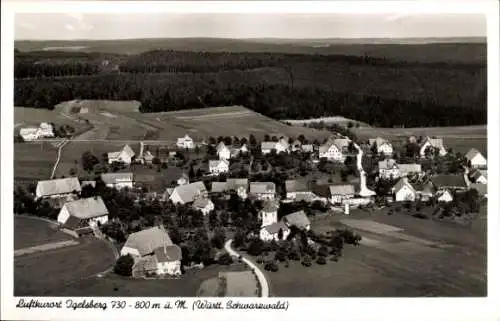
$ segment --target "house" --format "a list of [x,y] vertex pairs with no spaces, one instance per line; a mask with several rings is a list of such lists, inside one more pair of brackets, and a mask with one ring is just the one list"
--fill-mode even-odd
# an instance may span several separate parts
[[294,226],[299,229],[308,231],[310,228],[311,223],[310,222],[307,216],[303,210],[296,212],[287,215],[283,217],[283,221],[286,225],[288,227]]
[[325,158],[332,161],[345,161],[345,155],[344,155],[347,151],[350,141],[349,139],[345,139],[343,138],[339,139],[335,139],[329,138],[324,144],[319,147],[319,158]]
[[375,148],[377,153],[377,154],[392,155],[393,151],[393,147],[391,143],[385,139],[380,137],[378,137],[374,139],[369,139],[368,142],[371,149]]
[[227,173],[229,170],[229,161],[228,161],[225,159],[221,159],[219,160],[209,160],[209,169],[210,173],[216,175],[222,173]]
[[426,137],[420,144],[420,156],[422,157],[426,157],[426,152],[428,148],[433,148],[437,149],[439,157],[440,156],[445,156],[447,153],[443,143],[443,139],[439,138],[434,138]]
[[244,144],[240,146],[242,147],[235,147],[231,149],[231,157],[237,157],[241,155],[246,154],[250,151],[249,150],[246,144]]
[[126,242],[122,248],[120,252],[121,256],[130,255],[134,257],[134,258],[143,257],[147,255],[153,255],[155,250],[160,247],[174,245],[167,231],[160,227],[156,226],[154,227],[148,228],[138,232],[133,233],[129,235]]
[[169,200],[169,199],[172,194],[174,190],[174,188],[166,188],[165,192],[163,194],[161,199],[162,201],[166,201]]
[[127,173],[105,173],[101,174],[101,179],[107,187],[111,188],[120,189],[127,187],[128,188],[133,188],[133,181],[134,177],[133,173],[129,172]]
[[134,156],[135,156],[135,152],[131,149],[129,145],[125,145],[120,151],[114,152],[110,152],[106,155],[108,155],[108,163],[111,164],[115,162],[121,162],[130,165]]
[[[286,240],[290,233],[291,232],[287,225],[282,221],[280,221],[261,227],[259,235],[260,239],[264,241],[273,241]],[[280,229],[281,231],[281,236],[280,233]]]
[[453,201],[453,194],[447,189],[442,189],[437,192],[435,196],[436,200],[439,202],[447,203]]
[[272,200],[275,198],[276,188],[275,184],[272,182],[251,182],[250,185],[250,194],[254,195],[257,199],[261,200],[265,199]]
[[183,172],[181,176],[177,179],[177,184],[180,185],[184,185],[189,184],[189,176],[185,173]]
[[180,247],[176,245],[172,244],[173,245],[166,245],[159,247],[154,250],[154,261],[156,264],[156,274],[161,276],[166,275],[177,276],[182,274],[181,268],[182,252]]
[[302,145],[302,152],[306,153],[310,153],[314,152],[314,146],[311,144],[306,144]]
[[397,178],[401,176],[401,173],[399,168],[395,160],[393,159],[386,159],[378,162],[379,178],[386,179],[392,179]]
[[396,184],[395,184],[391,190],[392,193],[394,198],[394,201],[398,202],[407,201],[415,201],[417,194],[416,190],[414,188],[409,182],[407,178],[400,178]]
[[184,185],[178,186],[173,190],[169,198],[174,204],[179,204],[177,203],[184,204],[194,202],[198,198],[202,198],[207,197],[208,193],[204,184],[202,181],[196,182]]
[[186,134],[184,137],[180,138],[177,139],[177,144],[176,142],[177,147],[185,149],[193,149],[194,147],[194,142],[192,138]]
[[433,185],[437,191],[441,190],[448,189],[452,191],[464,191],[468,189],[467,181],[464,176],[460,175],[437,175],[430,178]]
[[211,193],[223,193],[228,191],[227,183],[225,182],[212,182],[211,187]]
[[109,212],[100,196],[96,197],[86,198],[65,203],[58,214],[57,221],[62,225],[71,229],[82,224],[89,226],[97,226],[106,223],[108,220],[108,216]]
[[21,128],[20,131],[20,135],[23,139],[25,141],[33,141],[39,138],[38,133],[39,128],[35,127],[27,127],[25,128]]
[[247,144],[242,144],[242,145],[239,149],[239,153],[241,154],[245,154],[249,152],[249,150]]
[[149,165],[153,163],[153,159],[155,158],[152,153],[148,150],[144,152],[142,158],[143,159],[145,164]]
[[229,178],[226,180],[227,188],[230,191],[235,191],[240,198],[245,199],[247,198],[248,190],[248,179],[246,178],[241,178],[243,179],[237,178]]
[[421,184],[416,184],[413,186],[416,191],[417,198],[418,198],[423,201],[427,201],[433,197],[434,195],[434,191],[433,187],[431,183],[423,183]]
[[355,194],[355,189],[354,185],[330,185],[329,188],[329,192],[330,196],[329,199],[331,203],[335,205],[338,204],[342,204],[345,200],[349,199],[354,198]]
[[422,168],[421,164],[418,164],[415,163],[411,164],[397,164],[398,170],[399,168],[400,177],[406,177],[414,175],[421,175],[422,173]]
[[286,180],[285,182],[286,194],[286,198],[292,200],[296,199],[297,197],[301,198],[303,196],[309,196],[314,193],[312,193],[311,185],[309,181],[305,180],[301,179],[303,180]]
[[290,142],[289,144],[290,139],[288,137],[284,136],[282,136],[279,140],[277,144],[277,149],[278,153],[283,152],[289,152],[290,148]]
[[473,183],[487,184],[487,171],[485,170],[481,170],[477,168],[476,168],[471,171],[470,171],[468,175],[470,179]]
[[38,181],[36,189],[36,199],[43,198],[52,198],[71,197],[76,194],[81,192],[81,187],[78,178],[73,177],[59,179],[47,180]]
[[476,149],[472,147],[465,155],[465,157],[470,167],[475,168],[486,168],[487,166],[487,161],[485,157]]
[[276,142],[262,142],[261,145],[261,152],[263,155],[270,154],[273,149],[276,150]]
[[226,160],[230,159],[231,155],[229,148],[227,148],[225,144],[221,141],[217,146],[217,154],[221,160]]
[[210,211],[214,210],[214,204],[210,199],[206,198],[198,198],[193,202],[192,206],[195,210],[199,210],[200,211],[205,215],[207,215]]

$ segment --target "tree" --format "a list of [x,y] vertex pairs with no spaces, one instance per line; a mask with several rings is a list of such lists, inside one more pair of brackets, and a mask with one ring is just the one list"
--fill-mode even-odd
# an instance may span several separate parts
[[281,227],[278,232],[278,236],[277,234],[278,240],[283,240],[283,231]]
[[348,127],[349,128],[353,128],[354,126],[353,122],[351,121],[349,121],[348,124],[347,128]]
[[95,165],[99,164],[99,161],[96,156],[95,156],[89,151],[87,151],[83,153],[81,159],[82,166],[85,171],[89,172],[93,170]]
[[188,175],[190,180],[193,180],[195,178],[195,174],[194,169],[192,165],[190,165],[189,170],[189,171]]
[[120,256],[116,263],[115,262],[114,271],[115,273],[122,276],[131,276],[132,274],[132,268],[134,264],[134,260],[131,255],[126,254],[128,255],[122,256]]
[[317,264],[322,265],[326,264],[326,261],[325,256],[319,256],[316,261]]
[[263,247],[264,245],[262,240],[258,238],[254,238],[250,243],[248,247],[247,253],[253,256],[257,256],[261,254],[263,250]]
[[220,256],[217,261],[219,265],[229,265],[233,263],[233,259],[229,253],[225,253],[221,255]]
[[249,138],[249,142],[250,146],[252,146],[253,147],[257,145],[257,141],[254,135],[252,134],[250,134]]
[[235,234],[233,240],[232,245],[237,249],[245,245],[246,241],[246,236],[244,232],[242,230],[238,229]]
[[218,224],[219,223],[218,216],[216,211],[211,211],[208,216],[209,222],[209,226],[210,230],[214,230]]
[[224,243],[226,240],[226,235],[224,229],[223,229],[219,227],[215,229],[214,234],[212,238],[212,245],[218,249],[222,249],[224,247]]

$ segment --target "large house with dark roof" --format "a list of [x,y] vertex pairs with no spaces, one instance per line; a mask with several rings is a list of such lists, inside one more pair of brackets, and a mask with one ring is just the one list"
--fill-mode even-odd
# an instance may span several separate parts
[[284,216],[282,219],[286,226],[291,227],[293,226],[299,229],[308,231],[310,228],[311,223],[310,222],[307,216],[303,210],[301,210]]
[[83,225],[88,226],[94,226],[106,223],[108,220],[108,216],[109,212],[100,196],[96,197],[86,198],[65,203],[59,213],[57,220],[62,226],[73,230],[75,227]]
[[251,182],[250,185],[250,194],[254,196],[258,199],[262,200],[266,199],[271,200],[275,198],[276,191],[276,187],[274,183],[272,182]]
[[81,186],[79,181],[77,177],[71,177],[67,178],[55,179],[50,180],[46,180],[38,181],[36,189],[36,199],[45,198],[67,198],[68,200],[76,198],[77,194],[81,192]]
[[185,204],[193,202],[198,198],[202,198],[207,197],[208,193],[206,187],[202,181],[192,183],[183,185],[175,187],[175,188],[170,195],[169,198],[174,204]]
[[355,190],[355,186],[351,184],[345,184],[343,185],[330,185],[329,188],[329,200],[332,204],[337,205],[341,204],[346,200],[354,198],[356,192]]

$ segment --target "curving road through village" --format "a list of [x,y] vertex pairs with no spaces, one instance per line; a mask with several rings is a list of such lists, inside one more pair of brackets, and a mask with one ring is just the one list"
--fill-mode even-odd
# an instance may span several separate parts
[[[257,277],[258,282],[260,283],[261,293],[261,297],[269,297],[269,286],[264,274],[257,265],[253,263],[253,262],[242,256],[242,261],[250,267],[255,273]],[[229,239],[231,240],[226,241],[224,248],[231,256],[239,256],[238,252],[237,252],[231,248],[232,239]]]

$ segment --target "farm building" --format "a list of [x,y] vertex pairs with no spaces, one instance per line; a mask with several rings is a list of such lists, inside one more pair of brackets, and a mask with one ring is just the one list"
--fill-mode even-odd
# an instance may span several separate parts
[[54,130],[53,126],[50,124],[45,122],[41,122],[43,123],[40,123],[39,127],[31,127],[21,128],[20,131],[20,136],[26,141],[31,141],[36,140],[40,138],[50,138],[55,137]]
[[227,182],[212,182],[211,187],[211,193],[222,193],[227,192],[228,188],[227,186]]
[[453,201],[453,196],[451,192],[447,189],[442,189],[437,192],[435,196],[437,201],[440,202],[449,202]]
[[297,196],[301,195],[308,195],[312,194],[312,190],[310,182],[302,179],[303,180],[286,180],[285,183],[286,194],[286,198],[292,200],[297,198]]
[[174,204],[185,204],[193,202],[198,198],[205,198],[208,194],[207,189],[202,181],[196,182],[184,185],[178,186],[173,190],[169,198]]
[[337,204],[342,204],[345,200],[349,199],[354,198],[355,194],[355,189],[354,185],[330,185],[329,188],[329,200],[332,204],[336,205]]
[[43,198],[53,198],[70,197],[75,196],[75,194],[81,192],[81,186],[77,177],[73,177],[59,179],[47,180],[38,181],[36,189],[36,199]]
[[128,172],[130,173],[105,173],[101,174],[101,179],[107,187],[111,188],[120,189],[127,187],[128,188],[133,188],[134,177],[134,173]]
[[228,178],[226,181],[227,185],[227,189],[230,191],[235,191],[240,198],[245,199],[247,198],[248,190],[249,183],[247,178]]
[[[288,227],[283,221],[279,221],[262,227],[261,228],[259,235],[260,239],[264,241],[269,241],[276,240],[274,241],[284,240],[287,238],[290,233],[290,229]],[[280,229],[281,231],[281,236],[280,233]]]
[[177,183],[179,186],[189,184],[189,177],[186,173],[182,173],[181,178],[180,176],[178,180],[177,178]]
[[142,162],[148,165],[151,165],[153,163],[153,159],[155,158],[152,153],[148,150],[146,150],[143,154],[141,160],[142,158]]
[[395,160],[393,159],[386,159],[378,162],[378,165],[379,177],[383,179],[392,179],[400,177],[401,173],[399,168]]
[[227,173],[229,170],[229,161],[228,161],[225,159],[220,159],[218,160],[209,160],[209,169],[210,173],[216,175],[222,173]]
[[246,144],[244,144],[239,147],[235,147],[230,150],[231,157],[237,157],[243,154],[247,154],[249,151],[249,150]]
[[310,222],[307,216],[303,210],[296,212],[287,215],[282,218],[283,222],[290,228],[291,226],[295,226],[296,228],[308,231],[310,228],[311,223]]
[[188,135],[186,134],[184,137],[180,138],[178,138],[176,143],[177,147],[185,149],[193,149],[194,147],[194,142],[192,138]]
[[173,244],[167,231],[160,227],[156,226],[137,232],[133,233],[129,235],[126,242],[120,252],[121,256],[130,255],[136,257],[142,257],[148,255],[152,255],[157,248],[166,246],[173,245]]
[[226,160],[230,159],[231,155],[230,149],[221,141],[217,146],[216,151],[217,149],[217,154],[220,160]]
[[71,229],[79,225],[83,224],[87,226],[94,226],[106,223],[108,220],[108,216],[109,212],[100,196],[98,197],[94,197],[81,199],[65,203],[59,213],[57,220],[60,224]]
[[423,183],[419,184],[416,184],[413,186],[416,191],[417,196],[420,200],[424,201],[428,200],[434,196],[434,192],[432,184],[428,183]]
[[263,200],[266,199],[273,200],[275,197],[276,191],[276,187],[274,183],[272,182],[251,182],[250,185],[250,194],[254,195],[257,199]]
[[125,145],[121,150],[114,152],[110,152],[106,155],[108,155],[108,163],[111,164],[115,162],[121,162],[130,165],[135,155],[135,152],[131,149],[129,145]]
[[210,211],[214,210],[214,204],[210,199],[206,198],[199,198],[195,200],[192,205],[193,209],[201,211],[204,215],[207,215]]
[[394,201],[398,202],[407,201],[415,201],[417,194],[416,190],[414,188],[409,182],[407,178],[401,178],[397,182],[392,189],[392,192],[394,197]]
[[487,161],[485,157],[476,149],[472,147],[465,155],[465,157],[470,167],[475,168],[486,168],[487,166]]
[[412,164],[397,164],[400,174],[400,177],[407,177],[413,175],[420,175],[422,172],[422,168],[421,164],[418,164],[414,163]]
[[261,153],[264,155],[271,153],[271,152],[273,149],[277,151],[276,144],[276,142],[262,142],[261,145]]
[[343,140],[333,139],[328,139],[323,145],[319,146],[319,158],[325,158],[332,161],[343,161],[345,158],[343,154],[344,147]]
[[176,245],[165,245],[154,250],[154,257],[156,265],[156,274],[161,276],[162,275],[181,275],[181,268],[182,252],[180,247]]
[[420,156],[422,157],[426,157],[426,155],[427,149],[431,148],[435,148],[438,152],[439,157],[440,156],[445,156],[447,153],[443,143],[443,139],[439,138],[434,138],[426,137],[420,144]]
[[469,179],[474,183],[487,184],[487,171],[485,170],[480,170],[476,168],[469,172]]
[[463,175],[437,175],[432,177],[431,176],[431,181],[434,186],[436,190],[440,190],[447,189],[454,191],[464,191],[468,189],[468,185],[466,180]]
[[374,139],[369,139],[368,141],[370,148],[372,148],[376,150],[377,154],[392,155],[393,151],[393,147],[391,143],[387,140],[383,138],[379,137],[378,137]]
[[277,212],[279,207],[279,203],[272,201],[267,201],[264,205],[262,209],[259,213],[259,217],[262,221],[262,226],[266,226],[277,222],[278,220],[278,214]]

